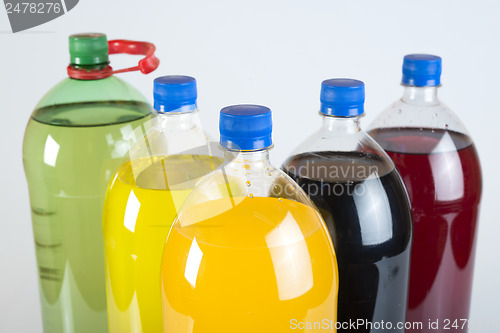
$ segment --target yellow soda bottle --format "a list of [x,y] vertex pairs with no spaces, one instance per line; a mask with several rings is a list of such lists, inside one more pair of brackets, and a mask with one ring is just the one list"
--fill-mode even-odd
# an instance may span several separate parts
[[270,108],[254,105],[236,105],[222,109],[220,115],[220,144],[224,149],[225,159],[223,165],[206,177],[190,194],[170,231],[165,244],[161,268],[162,278],[163,331],[171,333],[237,333],[324,332],[335,332],[338,286],[338,274],[335,252],[323,219],[311,201],[298,185],[284,173],[269,163],[269,151],[272,146],[272,122]]
[[134,135],[138,137],[143,136],[130,150],[130,161],[121,166],[112,179],[106,197],[103,219],[103,229],[105,248],[106,281],[109,333],[145,332],[157,333],[162,331],[161,297],[160,288],[160,269],[164,243],[171,225],[185,199],[200,179],[218,166],[222,160],[213,158],[208,152],[209,140],[201,127],[196,104],[197,94],[196,82],[194,78],[185,76],[164,76],[154,80],[154,107],[159,115],[144,126],[152,128],[145,134],[140,132],[144,127],[140,128]]

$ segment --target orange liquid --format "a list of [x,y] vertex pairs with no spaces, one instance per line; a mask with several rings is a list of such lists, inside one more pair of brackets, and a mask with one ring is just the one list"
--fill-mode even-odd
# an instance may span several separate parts
[[[162,263],[163,332],[174,333],[193,332],[197,333],[292,332],[334,331],[337,309],[338,279],[337,264],[332,244],[323,221],[316,210],[301,203],[284,199],[256,197],[215,199],[189,208],[181,214],[171,230],[166,243]],[[299,329],[299,323],[328,322],[334,323],[327,329]]]

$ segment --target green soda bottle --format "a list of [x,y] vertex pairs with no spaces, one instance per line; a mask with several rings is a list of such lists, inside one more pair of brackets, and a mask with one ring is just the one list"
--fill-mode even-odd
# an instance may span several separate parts
[[[27,125],[23,148],[23,161],[29,189],[39,280],[40,295],[44,332],[98,333],[107,331],[107,325],[102,218],[102,209],[107,186],[116,169],[123,163],[129,148],[129,135],[134,129],[153,116],[152,109],[143,96],[134,88],[112,74],[128,71],[139,70],[145,74],[154,70],[160,62],[154,55],[154,44],[123,40],[107,41],[105,34],[81,34],[69,36],[71,61],[68,70],[69,77],[58,84],[47,93],[37,105]],[[147,56],[136,67],[115,71],[109,66],[108,55],[116,53],[142,54]]]

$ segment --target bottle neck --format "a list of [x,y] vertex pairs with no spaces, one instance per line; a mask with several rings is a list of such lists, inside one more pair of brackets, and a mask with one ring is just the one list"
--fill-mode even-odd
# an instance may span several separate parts
[[107,78],[113,75],[112,69],[109,65],[109,61],[104,63],[88,65],[74,64],[70,64],[67,68],[68,74],[71,79],[84,80],[88,81],[99,80]]
[[439,104],[438,93],[437,95],[438,90],[438,86],[426,87],[404,86],[404,90],[403,94],[402,101],[408,104],[416,105],[421,106],[426,106]]
[[183,131],[191,130],[197,128],[201,128],[201,123],[197,109],[193,111],[185,112],[159,112],[156,118],[160,127],[161,128],[170,132]]
[[94,64],[90,65],[74,64],[70,64],[69,66],[75,69],[95,70],[101,70],[106,68],[109,66],[109,62],[105,62],[107,63]]
[[248,151],[237,151],[233,150],[225,149],[224,154],[225,163],[229,163],[232,164],[230,169],[237,171],[243,171],[247,174],[252,174],[260,172],[269,168],[271,168],[269,157],[269,152],[272,148],[272,146],[265,149]]
[[323,122],[322,129],[331,132],[335,132],[335,134],[353,134],[357,133],[361,131],[360,124],[360,119],[362,115],[354,117],[345,117],[331,116],[322,114]]

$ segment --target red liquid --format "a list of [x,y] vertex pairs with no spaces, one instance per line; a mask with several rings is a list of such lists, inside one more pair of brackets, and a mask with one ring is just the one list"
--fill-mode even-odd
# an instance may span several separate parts
[[[401,128],[375,130],[370,133],[386,151],[395,163],[407,188],[412,206],[413,223],[414,229],[410,268],[409,301],[407,312],[407,322],[423,322],[423,330],[410,329],[405,332],[468,332],[459,319],[468,319],[469,312],[476,239],[478,212],[482,185],[480,164],[475,147],[468,136],[451,131],[424,129]],[[429,321],[434,322],[439,319],[439,330],[429,329]],[[453,328],[451,324],[458,318],[459,329]],[[449,319],[449,330],[444,330],[444,326]]]

